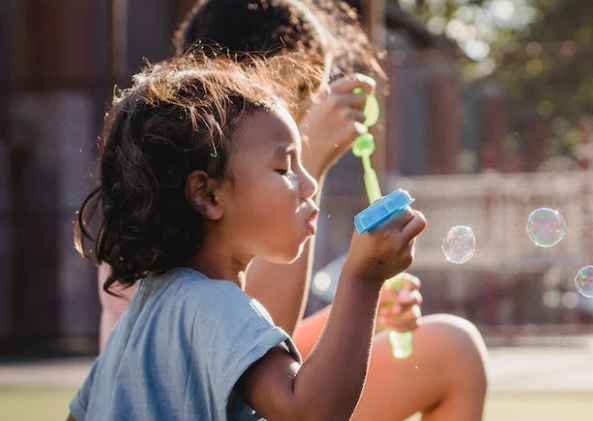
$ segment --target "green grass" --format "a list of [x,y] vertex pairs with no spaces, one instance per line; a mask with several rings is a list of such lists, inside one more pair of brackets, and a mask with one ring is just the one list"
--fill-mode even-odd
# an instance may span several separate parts
[[77,388],[45,387],[37,387],[33,388],[25,387],[0,387],[0,420],[5,421],[36,421],[40,420],[49,421],[65,421],[68,414],[68,404],[76,392]]
[[[490,392],[487,400],[484,421],[557,421],[561,420],[580,421],[590,421],[593,414],[593,392],[497,392]],[[68,404],[76,392],[76,388],[42,387],[0,387],[0,421],[65,421],[68,413]],[[413,416],[406,421],[420,421],[420,416]]]

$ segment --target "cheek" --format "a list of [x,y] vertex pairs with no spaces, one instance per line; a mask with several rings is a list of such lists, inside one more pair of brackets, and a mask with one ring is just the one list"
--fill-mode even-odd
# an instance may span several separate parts
[[281,196],[270,193],[269,197],[262,201],[260,205],[254,208],[253,211],[258,213],[264,221],[281,221],[279,222],[290,220],[296,212],[295,200],[290,196]]
[[246,176],[237,177],[235,181],[233,202],[235,206],[239,206],[242,208],[233,210],[241,213],[250,220],[259,224],[269,223],[273,223],[282,219],[287,220],[291,214],[295,213],[299,205],[299,188],[297,180],[281,176],[266,169]]

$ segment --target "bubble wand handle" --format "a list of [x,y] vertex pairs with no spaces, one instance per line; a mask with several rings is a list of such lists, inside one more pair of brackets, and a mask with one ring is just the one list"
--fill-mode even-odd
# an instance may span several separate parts
[[[382,197],[380,186],[376,172],[372,167],[370,157],[375,149],[374,136],[368,132],[360,135],[355,139],[352,149],[354,155],[361,158],[364,172],[364,181],[369,203],[373,204]],[[411,332],[400,332],[391,330],[387,333],[392,353],[395,358],[403,359],[409,357],[413,351],[413,338]],[[374,95],[369,95],[365,104],[364,110],[365,120],[364,122],[365,126],[370,127],[377,123],[379,116],[379,107],[377,99]],[[384,287],[388,289],[399,290],[403,287],[403,280],[397,276],[387,281]],[[355,93],[360,93],[360,90],[355,90]]]
[[366,156],[361,157],[363,163],[364,171],[364,181],[369,203],[373,203],[381,197],[380,187],[377,175],[371,165],[370,157]]
[[[413,351],[413,336],[411,331],[399,332],[391,329],[388,333],[388,337],[393,357],[400,359],[404,359],[409,357]],[[391,278],[385,282],[384,287],[388,290],[402,290],[404,287],[404,281],[402,273]]]

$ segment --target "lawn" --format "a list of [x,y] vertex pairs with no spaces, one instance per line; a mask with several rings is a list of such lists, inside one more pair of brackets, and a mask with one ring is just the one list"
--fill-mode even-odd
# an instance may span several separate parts
[[[579,421],[590,421],[593,413],[593,392],[583,392],[563,393],[551,392],[496,392],[489,393],[484,421],[558,421],[562,420]],[[76,391],[76,388],[61,388],[39,387],[35,388],[17,387],[0,387],[0,421],[65,421],[68,412],[67,405]],[[406,421],[420,421],[420,416],[415,416]]]
[[25,387],[0,387],[0,420],[5,421],[65,421],[68,414],[68,404],[76,392],[76,388],[46,387],[33,388]]

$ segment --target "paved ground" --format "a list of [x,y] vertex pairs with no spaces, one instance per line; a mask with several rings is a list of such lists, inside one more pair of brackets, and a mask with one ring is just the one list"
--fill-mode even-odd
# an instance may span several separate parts
[[593,399],[593,346],[578,348],[540,348],[528,347],[491,349],[490,354],[490,390],[495,391],[591,391]]
[[[568,346],[537,346],[491,347],[489,351],[490,361],[489,371],[490,375],[490,391],[573,391],[577,392],[590,391],[593,399],[593,336],[569,342]],[[85,377],[92,361],[92,358],[70,358],[66,359],[41,360],[22,362],[0,361],[0,387],[27,386],[79,386]]]

